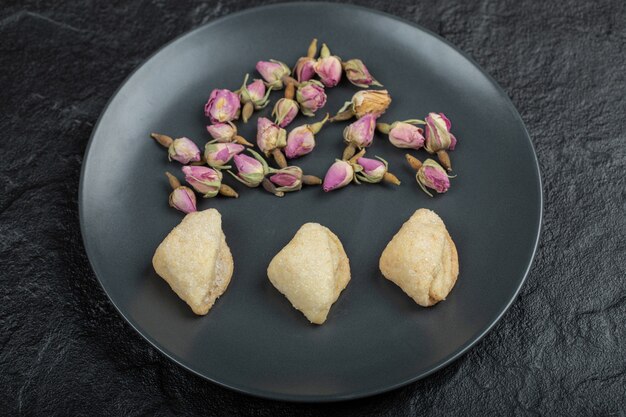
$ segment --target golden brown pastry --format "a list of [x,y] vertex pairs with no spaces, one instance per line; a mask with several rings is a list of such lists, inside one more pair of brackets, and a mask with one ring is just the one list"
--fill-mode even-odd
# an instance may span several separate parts
[[175,293],[190,306],[194,313],[200,315],[205,315],[213,305],[216,299],[225,292],[233,273],[233,259],[222,230],[221,216],[217,210],[209,209],[204,211],[188,213],[180,224],[173,229],[158,247],[153,258],[153,266],[158,275],[168,282]]
[[275,288],[285,295],[295,308],[303,313],[310,322],[317,324],[324,323],[331,307],[350,280],[350,272],[349,261],[339,239],[327,228],[316,223],[306,223],[301,227],[293,238],[272,260],[267,270],[268,277]]
[[431,306],[445,299],[455,284],[459,273],[458,256],[456,248],[441,218],[431,210],[419,209],[411,217],[401,228],[385,248],[380,259],[379,266],[384,277],[395,283],[420,306]]

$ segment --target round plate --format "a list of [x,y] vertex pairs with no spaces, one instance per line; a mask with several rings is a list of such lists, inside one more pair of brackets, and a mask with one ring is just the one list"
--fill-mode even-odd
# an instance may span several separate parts
[[[84,163],[80,187],[81,226],[86,250],[94,270],[108,296],[126,320],[154,346],[180,365],[218,384],[258,396],[297,401],[325,401],[360,397],[396,388],[427,375],[459,357],[494,325],[515,298],[529,269],[537,244],[542,212],[541,184],[537,161],[527,131],[512,104],[496,83],[465,55],[432,33],[389,15],[354,6],[310,3],[276,5],[248,10],[214,21],[178,38],[150,58],[126,80],[108,104],[93,132]],[[363,184],[324,194],[320,187],[310,187],[278,199],[260,189],[246,189],[227,176],[225,181],[239,190],[240,199],[215,198],[199,201],[199,209],[214,207],[222,213],[224,230],[234,258],[235,272],[228,290],[205,317],[197,317],[152,270],[151,259],[156,247],[183,216],[167,204],[169,190],[164,171],[170,170],[182,178],[179,163],[168,163],[166,152],[149,137],[150,131],[193,138],[200,147],[208,140],[203,107],[212,88],[238,89],[246,72],[253,73],[256,61],[272,58],[291,63],[304,54],[313,36],[330,45],[331,51],[345,59],[360,58],[392,94],[393,104],[381,120],[392,121],[426,116],[429,111],[445,112],[459,141],[451,157],[456,175],[449,193],[430,198],[419,189],[400,149],[392,147],[381,134],[367,153],[385,158],[402,182],[401,187]],[[267,264],[305,222],[320,222],[339,236],[351,262],[352,280],[333,307],[324,326],[312,325],[271,285],[266,275]],[[433,307],[423,309],[379,273],[378,260],[385,245],[417,208],[431,208],[443,218],[459,250],[460,276],[448,299]],[[342,152],[342,122],[326,126],[318,136],[318,146],[313,153],[296,161],[306,172],[320,176]],[[335,112],[358,89],[345,81],[330,91],[326,111]],[[242,135],[254,142],[257,116],[270,114],[271,105],[246,124],[238,123]],[[291,127],[313,120],[299,117]],[[423,160],[428,155],[421,150],[413,154]]]

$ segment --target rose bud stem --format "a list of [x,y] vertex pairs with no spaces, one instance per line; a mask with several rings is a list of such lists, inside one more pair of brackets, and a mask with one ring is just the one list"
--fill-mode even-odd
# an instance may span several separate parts
[[383,179],[384,181],[394,185],[400,185],[401,183],[401,181],[393,174],[389,172],[386,172],[383,177]]
[[451,163],[450,158],[448,154],[445,150],[440,150],[436,152],[436,154],[441,164],[448,172],[452,171]]
[[276,190],[275,186],[268,178],[264,178],[262,182],[262,185],[265,190],[273,194],[278,197],[282,197],[284,196],[284,192]]
[[246,140],[246,139],[239,135],[235,135],[232,140],[236,143],[246,146],[253,147],[254,145]]
[[234,198],[238,198],[238,194],[234,189],[229,186],[225,184],[221,184],[219,190],[219,194],[228,197]]
[[[289,84],[293,84],[294,86],[294,88],[299,86],[300,83],[294,78],[289,75],[284,75],[284,76],[280,78],[284,85],[288,86]],[[292,99],[294,98],[292,97],[291,97]]]
[[391,129],[391,125],[386,123],[382,123],[382,122],[376,124],[376,127],[379,132],[385,134],[389,134],[389,133]]
[[254,107],[253,102],[249,101],[244,104],[244,105],[242,109],[241,115],[244,123],[247,123],[249,119],[252,115],[254,111]]
[[421,168],[422,164],[422,162],[417,159],[409,154],[405,154],[406,158],[410,166],[416,171],[417,171]]
[[175,176],[168,172],[165,172],[166,176],[168,177],[169,183],[172,189],[175,189],[181,186],[181,184],[180,182]]
[[330,122],[343,121],[351,119],[354,115],[354,114],[351,109],[350,109],[339,113],[329,119]]
[[308,48],[307,55],[308,58],[314,58],[317,53],[317,38],[314,38],[311,42]]
[[173,139],[169,136],[161,134],[155,133],[151,133],[151,137],[157,141],[158,143],[164,147],[169,148],[172,143],[173,143]]
[[287,82],[285,90],[285,98],[293,100],[295,96],[295,83],[293,82]]
[[311,175],[303,175],[302,178],[302,183],[306,184],[307,185],[317,185],[322,184],[322,179],[318,177]]
[[356,148],[352,143],[348,145],[347,145],[343,153],[342,159],[344,160],[348,160],[352,158],[355,154],[356,150]]
[[349,162],[352,164],[356,164],[358,159],[364,156],[366,152],[366,150],[365,149],[361,149],[360,151],[350,158],[348,162]]
[[279,148],[274,148],[271,152],[273,157],[277,164],[280,168],[284,168],[288,166],[285,156]]

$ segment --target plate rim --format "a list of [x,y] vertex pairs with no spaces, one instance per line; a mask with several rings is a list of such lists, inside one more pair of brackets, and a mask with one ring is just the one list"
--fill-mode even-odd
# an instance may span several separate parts
[[[508,95],[495,79],[478,64],[471,56],[443,37],[416,23],[380,10],[360,5],[322,1],[293,1],[246,8],[212,20],[180,34],[162,45],[139,63],[124,79],[111,95],[101,111],[91,132],[82,161],[78,190],[78,207],[81,238],[90,267],[103,291],[120,316],[143,338],[154,348],[175,364],[192,373],[219,386],[244,394],[259,398],[300,403],[325,403],[345,401],[368,397],[391,391],[422,379],[449,365],[461,357],[485,337],[502,318],[516,300],[527,279],[536,257],[543,228],[544,202],[543,183],[539,161],[532,139],[520,114]],[[443,42],[472,64],[494,87],[498,94],[505,102],[515,119],[519,121],[531,149],[536,171],[539,202],[536,236],[529,262],[512,297],[489,324],[482,331],[444,359],[440,364],[425,372],[384,387],[353,392],[348,394],[327,394],[315,395],[287,394],[241,386],[220,381],[197,371],[161,346],[147,334],[123,312],[111,297],[92,261],[93,250],[85,238],[86,228],[84,212],[85,184],[84,179],[92,145],[103,118],[114,100],[126,85],[143,66],[163,50],[208,27],[230,19],[268,9],[280,9],[299,5],[333,7],[339,7],[364,11],[392,19],[400,23],[409,25]]]

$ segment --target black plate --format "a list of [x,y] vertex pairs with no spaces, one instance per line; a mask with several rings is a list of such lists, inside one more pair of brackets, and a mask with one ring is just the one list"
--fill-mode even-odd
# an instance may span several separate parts
[[[276,5],[248,10],[209,23],[171,42],[139,67],[124,83],[106,107],[92,135],[84,163],[80,187],[81,226],[88,257],[104,289],[124,318],[150,343],[180,365],[218,384],[251,394],[284,400],[321,401],[355,398],[393,389],[422,377],[453,361],[480,339],[506,311],[522,285],[536,249],[542,214],[541,182],[536,157],[524,123],[503,91],[471,60],[438,36],[397,18],[355,6],[310,3]],[[246,189],[229,180],[241,193],[239,200],[218,198],[200,201],[199,210],[215,206],[222,214],[225,233],[235,260],[235,272],[229,288],[206,317],[196,317],[154,272],[150,260],[158,244],[183,216],[167,205],[168,186],[163,172],[170,169],[181,177],[178,163],[167,163],[166,153],[147,136],[152,131],[193,138],[201,147],[208,139],[202,108],[212,88],[238,89],[246,72],[253,73],[256,60],[274,58],[293,63],[306,49],[313,36],[329,44],[332,52],[346,59],[360,57],[394,97],[392,105],[381,121],[422,117],[431,110],[447,113],[459,142],[451,156],[457,175],[448,194],[429,199],[418,187],[399,150],[379,136],[368,154],[384,157],[403,182],[401,186],[355,185],[329,194],[312,187],[279,199],[258,189]],[[341,239],[352,264],[352,279],[323,326],[310,325],[270,284],[265,273],[270,260],[304,222],[318,222],[332,229]],[[420,308],[392,283],[382,278],[377,266],[381,251],[405,220],[419,207],[431,208],[443,218],[459,250],[461,274],[448,299],[433,308]],[[336,123],[320,132],[317,151],[297,161],[307,172],[322,176],[335,157],[341,156],[343,123]],[[358,89],[344,82],[330,92],[328,111],[334,111]],[[255,123],[239,124],[242,134],[254,139]],[[300,117],[292,126],[306,122]]]

